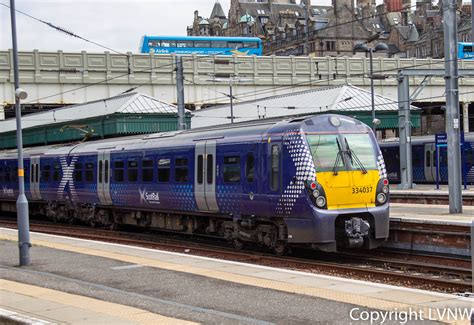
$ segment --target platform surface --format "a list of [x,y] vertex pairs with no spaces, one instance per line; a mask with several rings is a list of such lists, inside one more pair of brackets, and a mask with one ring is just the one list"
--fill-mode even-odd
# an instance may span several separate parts
[[[390,312],[400,315],[412,310],[425,317],[423,323],[440,319],[440,312],[449,308],[466,312],[474,306],[472,299],[456,296],[321,275],[306,273],[155,250],[32,233],[31,265],[27,267],[17,267],[18,259],[17,234],[15,230],[0,229],[0,248],[2,281],[0,285],[0,308],[51,322],[78,323],[90,324],[90,318],[110,318],[116,324],[165,323],[191,322],[211,324],[263,324],[284,323],[299,324],[330,323],[343,324],[360,321],[368,313],[382,317]],[[74,321],[68,318],[77,315],[79,308],[86,309],[81,319]],[[445,314],[444,321],[468,324],[468,319],[447,319]],[[163,320],[156,322],[143,321],[147,318]],[[392,319],[383,324],[400,324]],[[93,307],[98,303],[109,304],[99,308]],[[105,315],[99,313],[105,310],[109,312]]]
[[463,206],[463,212],[459,214],[449,214],[449,205],[435,205],[403,203],[390,203],[390,216],[391,220],[400,220],[421,223],[431,223],[461,225],[470,225],[474,219],[474,206]]

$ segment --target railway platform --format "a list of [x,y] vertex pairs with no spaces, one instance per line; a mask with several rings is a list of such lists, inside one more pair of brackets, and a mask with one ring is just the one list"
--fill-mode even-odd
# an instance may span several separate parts
[[241,324],[263,324],[284,323],[299,324],[322,323],[370,323],[399,324],[407,321],[438,322],[468,324],[473,302],[473,298],[361,281],[189,255],[185,253],[171,252],[36,233],[32,233],[31,266],[18,268],[17,230],[0,228],[0,249],[2,278],[0,282],[0,317],[21,319],[26,322],[41,324],[56,323],[88,324],[93,323],[134,324],[172,323]]
[[[445,205],[449,203],[449,193],[447,184],[441,184],[438,190],[435,184],[415,184],[414,189],[399,189],[397,184],[391,184],[390,189],[390,197],[392,203],[404,203],[427,204]],[[474,185],[468,185],[466,189],[462,188],[463,201],[463,205],[474,205]]]

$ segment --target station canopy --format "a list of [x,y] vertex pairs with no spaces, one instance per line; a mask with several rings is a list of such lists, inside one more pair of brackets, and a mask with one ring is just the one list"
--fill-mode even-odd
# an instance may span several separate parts
[[[331,87],[315,89],[243,102],[233,104],[233,114],[235,123],[266,118],[291,117],[313,114],[332,113],[350,116],[360,120],[370,126],[372,120],[371,113],[371,92],[351,85],[340,85]],[[381,124],[376,127],[379,129],[393,129],[398,128],[398,102],[390,98],[375,94],[374,106],[377,118],[381,120]],[[230,104],[195,111],[192,120],[193,127],[201,127],[231,123]],[[412,127],[419,127],[421,110],[415,106],[411,106],[412,116]]]
[[[102,138],[136,134],[172,131],[177,130],[178,116],[176,106],[141,93],[130,92],[112,97],[81,104],[68,106],[43,112],[26,115],[22,117],[23,140],[25,146],[42,145],[84,140],[91,138]],[[15,119],[0,121],[0,148],[16,148],[16,123]],[[186,110],[186,124],[190,126],[190,112]]]

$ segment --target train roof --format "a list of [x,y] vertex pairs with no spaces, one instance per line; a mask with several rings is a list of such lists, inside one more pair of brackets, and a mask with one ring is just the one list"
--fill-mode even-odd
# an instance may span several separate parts
[[[217,140],[230,143],[239,142],[261,141],[268,134],[276,134],[280,135],[289,130],[295,130],[303,128],[310,128],[322,132],[335,131],[337,127],[346,130],[352,130],[356,132],[371,132],[369,127],[357,120],[349,117],[332,114],[324,114],[322,115],[312,115],[289,119],[273,119],[239,123],[179,131],[105,139],[81,143],[50,145],[48,146],[25,148],[24,153],[25,157],[45,155],[67,155],[73,152],[76,154],[96,152],[102,150],[118,151],[125,150],[149,150],[158,146],[162,148],[173,148],[179,146],[192,145],[198,141],[211,140]],[[16,158],[16,150],[5,150],[0,153],[10,158]],[[336,117],[340,124],[336,126],[331,125],[331,117]]]

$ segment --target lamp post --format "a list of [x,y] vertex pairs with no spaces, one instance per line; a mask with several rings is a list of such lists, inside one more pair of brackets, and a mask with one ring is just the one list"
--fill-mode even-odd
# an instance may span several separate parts
[[11,25],[12,29],[13,60],[14,70],[15,96],[15,103],[16,123],[17,129],[16,136],[18,156],[18,172],[19,192],[16,204],[17,211],[18,229],[19,253],[20,266],[26,266],[30,264],[29,248],[31,247],[29,229],[29,219],[28,202],[25,194],[24,181],[24,171],[22,134],[21,117],[21,111],[20,100],[26,99],[27,95],[26,91],[19,87],[18,51],[17,48],[16,27],[15,4],[15,0],[10,0]]
[[373,52],[384,51],[388,50],[387,44],[383,43],[377,43],[374,47],[370,47],[366,44],[362,43],[363,44],[358,44],[354,46],[353,51],[354,53],[358,51],[363,51],[369,53],[370,67],[370,73],[369,77],[371,82],[371,101],[372,123],[372,128],[375,135],[376,125],[380,124],[380,120],[376,119],[375,110],[375,104],[374,83],[374,79],[383,79],[386,77],[378,75],[374,75],[373,70]]

